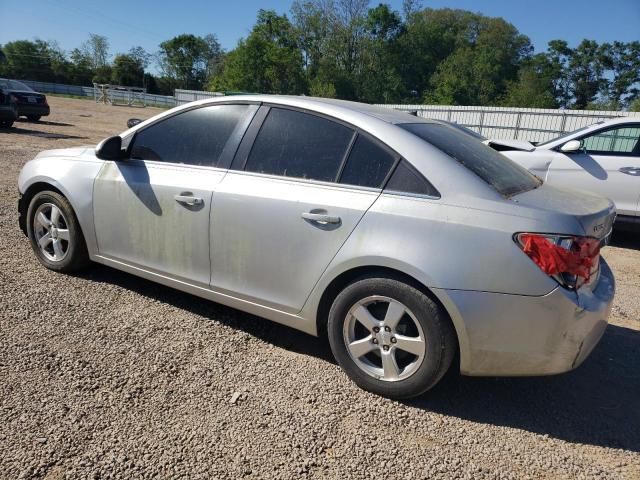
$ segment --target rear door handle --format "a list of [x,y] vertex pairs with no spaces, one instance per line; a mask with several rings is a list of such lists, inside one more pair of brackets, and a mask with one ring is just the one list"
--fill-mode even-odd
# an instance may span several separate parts
[[193,196],[190,192],[181,192],[183,193],[174,195],[174,199],[179,203],[190,206],[197,206],[201,205],[205,202],[202,198]]
[[338,224],[341,222],[341,218],[337,216],[332,216],[325,213],[307,212],[303,212],[301,215],[302,218],[316,223],[323,224]]
[[620,172],[625,174],[637,176],[640,176],[640,167],[623,167],[619,169]]

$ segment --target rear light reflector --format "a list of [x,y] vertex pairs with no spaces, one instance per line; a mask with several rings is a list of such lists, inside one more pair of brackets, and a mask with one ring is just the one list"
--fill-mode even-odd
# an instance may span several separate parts
[[597,239],[590,237],[526,233],[515,234],[515,239],[525,254],[545,273],[551,276],[563,286],[569,289],[577,289],[597,278],[599,268],[600,246],[601,242]]

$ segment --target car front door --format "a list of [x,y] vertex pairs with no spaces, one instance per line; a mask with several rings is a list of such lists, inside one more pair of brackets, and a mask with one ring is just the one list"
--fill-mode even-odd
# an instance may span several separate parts
[[610,198],[615,203],[618,215],[638,216],[638,204],[640,200],[640,124],[626,124],[600,130],[580,138],[582,145],[582,151],[571,153],[555,152],[546,181],[553,184],[582,189]]
[[131,140],[128,150],[130,157],[124,161],[107,161],[95,181],[93,202],[95,223],[99,254],[104,257],[192,283],[208,287],[210,282],[209,222],[213,191],[226,173],[225,158],[229,163],[245,129],[258,107],[254,105],[211,105],[185,111],[161,120],[138,131]]
[[[263,107],[255,119],[266,116],[254,140],[246,137],[239,149],[233,167],[215,190],[211,225],[225,225],[212,231],[212,288],[216,291],[291,313],[299,312],[316,282],[364,214],[380,194],[382,183],[396,160],[395,154],[362,133],[330,119],[290,109]],[[253,124],[246,135],[251,138]]]

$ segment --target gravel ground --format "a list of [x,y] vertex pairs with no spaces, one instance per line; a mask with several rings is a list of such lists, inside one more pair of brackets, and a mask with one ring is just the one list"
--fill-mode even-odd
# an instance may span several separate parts
[[40,150],[95,142],[124,128],[126,118],[151,116],[159,110],[110,107],[83,100],[51,98],[52,115],[38,125],[19,121],[13,131],[0,133],[0,424],[0,478],[380,478],[640,478],[640,242],[637,236],[618,237],[603,253],[617,274],[618,292],[610,326],[595,352],[577,371],[555,377],[510,379],[449,377],[427,395],[409,402],[390,401],[361,391],[350,382],[333,361],[326,342],[251,316],[98,265],[79,277],[52,273],[38,264],[16,222],[17,178],[21,166]]

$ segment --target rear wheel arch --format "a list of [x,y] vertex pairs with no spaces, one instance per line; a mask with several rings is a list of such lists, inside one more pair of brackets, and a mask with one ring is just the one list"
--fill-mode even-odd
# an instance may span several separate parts
[[348,285],[358,280],[369,278],[387,278],[396,280],[407,284],[424,294],[439,305],[447,315],[448,320],[452,326],[455,333],[458,352],[461,353],[461,337],[460,326],[456,324],[447,308],[439,298],[425,285],[413,277],[401,271],[389,267],[375,266],[363,266],[350,269],[343,272],[333,279],[324,290],[319,302],[316,314],[316,326],[318,335],[326,336],[327,323],[330,309],[338,294]]

